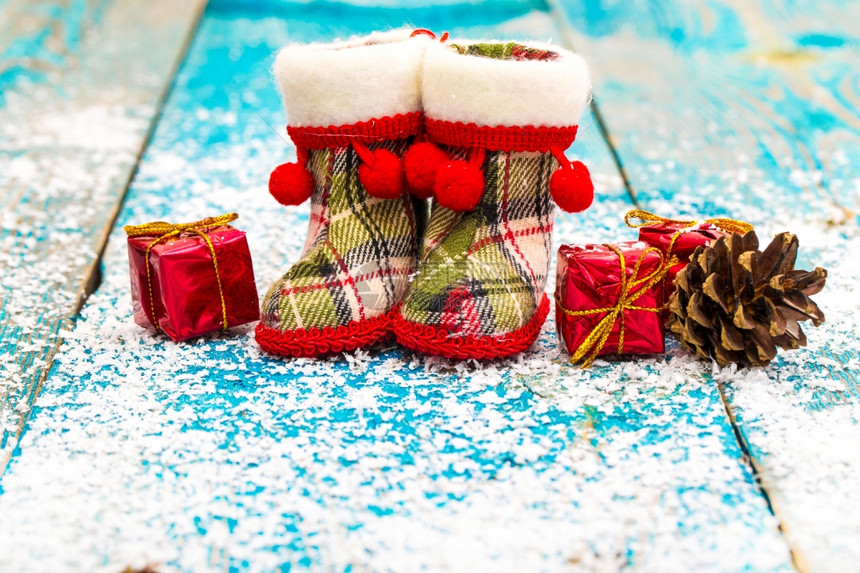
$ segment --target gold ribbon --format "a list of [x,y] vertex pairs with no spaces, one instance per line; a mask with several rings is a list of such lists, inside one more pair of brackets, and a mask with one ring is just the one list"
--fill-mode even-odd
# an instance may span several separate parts
[[157,237],[147,246],[145,253],[145,263],[150,307],[149,312],[151,322],[157,330],[161,330],[155,318],[154,311],[154,299],[150,263],[151,250],[158,244],[183,233],[192,233],[201,237],[207,245],[212,257],[221,305],[222,313],[222,331],[228,328],[226,303],[221,281],[216,253],[213,245],[206,231],[212,228],[227,225],[238,218],[238,213],[229,213],[220,216],[203,219],[195,222],[175,224],[164,222],[152,222],[135,226],[125,226],[124,230],[128,237],[153,236]]
[[[585,358],[580,368],[584,369],[591,366],[605,345],[616,321],[620,320],[619,338],[617,354],[622,355],[624,340],[624,311],[631,310],[650,312],[660,312],[663,307],[646,307],[634,304],[637,300],[664,277],[669,268],[661,251],[654,247],[649,247],[642,252],[634,267],[631,277],[627,276],[625,258],[618,248],[610,244],[603,244],[617,255],[620,263],[620,290],[618,299],[614,305],[600,308],[575,311],[565,308],[562,302],[556,297],[557,307],[568,316],[586,316],[605,313],[606,314],[570,358],[571,365]],[[651,272],[643,277],[639,276],[640,268],[648,252],[656,252],[661,258],[660,264]]]

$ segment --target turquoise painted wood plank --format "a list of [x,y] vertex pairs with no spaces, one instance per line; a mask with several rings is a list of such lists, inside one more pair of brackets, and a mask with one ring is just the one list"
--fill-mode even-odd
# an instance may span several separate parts
[[23,429],[64,330],[98,279],[97,264],[125,190],[184,45],[202,7],[202,0],[180,3],[162,1],[143,3],[129,1],[60,3],[7,1],[0,5],[0,181],[0,365],[0,474],[4,469]]
[[[55,362],[20,447],[0,484],[0,568],[15,569],[37,560],[52,569],[115,570],[152,563],[169,570],[416,569],[501,570],[640,570],[791,571],[789,551],[740,451],[716,387],[696,377],[700,365],[671,350],[669,358],[601,362],[587,373],[565,363],[549,321],[535,347],[520,357],[481,366],[420,357],[391,346],[325,360],[275,360],[261,354],[248,327],[182,345],[149,336],[131,321],[123,224],[158,219],[181,220],[238,209],[240,227],[247,229],[261,291],[280,275],[301,251],[308,210],[277,208],[265,192],[268,171],[295,151],[282,137],[284,116],[268,70],[275,50],[288,41],[324,40],[407,23],[442,30],[456,20],[453,35],[476,37],[558,37],[551,16],[528,3],[467,3],[431,9],[360,8],[339,4],[272,3],[249,5],[215,0],[209,6],[106,249],[102,285],[88,301]],[[585,215],[558,217],[558,236],[568,241],[610,241],[624,235],[619,215],[631,206],[606,145],[589,116],[572,151],[589,161],[601,201]],[[35,534],[51,523],[52,543],[46,546]]]
[[[857,161],[855,140],[860,132],[857,83],[852,60],[857,41],[847,38],[835,46],[814,46],[798,28],[806,15],[820,10],[814,2],[789,21],[755,8],[757,3],[696,2],[671,5],[622,3],[607,8],[600,2],[561,2],[572,27],[571,41],[596,63],[597,97],[604,100],[615,147],[623,157],[643,199],[657,206],[680,200],[697,201],[695,208],[709,207],[763,221],[773,219],[775,210],[782,218],[807,216],[855,225],[860,207],[853,168]],[[830,11],[834,20],[857,21],[856,4],[846,4],[841,19]],[[819,22],[805,31],[821,30]],[[779,200],[790,195],[793,201]]]
[[829,320],[821,329],[808,328],[809,348],[782,356],[766,370],[725,370],[715,374],[761,481],[793,547],[799,568],[816,571],[853,570],[860,557],[855,539],[860,538],[860,498],[853,484],[860,467],[860,401],[856,328],[860,305],[856,292],[860,271],[853,254],[860,245],[858,228],[860,135],[857,4],[836,2],[683,2],[671,5],[562,2],[570,26],[569,41],[593,63],[596,94],[613,142],[633,187],[647,209],[668,215],[727,214],[755,222],[764,238],[787,228],[801,239],[801,267],[824,266],[831,270],[826,291],[817,297]]

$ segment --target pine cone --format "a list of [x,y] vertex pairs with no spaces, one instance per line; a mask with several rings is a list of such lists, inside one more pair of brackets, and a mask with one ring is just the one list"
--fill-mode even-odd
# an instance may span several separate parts
[[720,238],[708,248],[698,247],[686,268],[675,277],[677,289],[670,299],[667,326],[684,347],[703,358],[713,357],[721,367],[731,363],[765,366],[775,357],[778,347],[786,350],[806,346],[807,340],[798,322],[811,320],[816,327],[824,321],[824,314],[809,297],[821,291],[825,284],[827,271],[817,267],[812,271],[793,270],[799,242],[794,234],[785,233],[778,234],[763,252],[758,250],[758,239],[753,230],[743,235],[734,234]]

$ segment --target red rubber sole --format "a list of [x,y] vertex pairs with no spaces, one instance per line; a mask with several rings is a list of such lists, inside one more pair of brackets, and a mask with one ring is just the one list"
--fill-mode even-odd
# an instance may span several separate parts
[[426,354],[458,359],[474,359],[485,360],[510,356],[527,349],[537,338],[549,311],[549,299],[545,293],[535,314],[526,325],[512,332],[500,335],[476,337],[474,336],[450,337],[446,330],[408,321],[398,314],[393,323],[393,330],[398,342],[405,347]]
[[262,349],[267,353],[291,357],[318,357],[345,351],[351,351],[361,347],[370,346],[391,336],[393,320],[399,315],[399,306],[386,313],[373,318],[356,321],[335,328],[331,327],[289,330],[285,331],[267,327],[260,321],[255,331],[255,338]]

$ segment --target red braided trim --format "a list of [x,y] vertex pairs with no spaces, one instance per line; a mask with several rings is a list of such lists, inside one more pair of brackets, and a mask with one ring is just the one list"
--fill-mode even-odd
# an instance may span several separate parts
[[526,325],[512,332],[494,336],[480,336],[450,337],[446,330],[408,321],[401,316],[395,317],[393,327],[397,340],[401,345],[421,353],[459,359],[493,359],[513,355],[526,349],[536,340],[549,311],[549,300],[545,293],[535,314]]
[[494,151],[526,151],[547,152],[553,147],[567,149],[575,139],[578,126],[556,127],[512,126],[480,126],[473,123],[452,122],[430,119],[424,120],[427,132],[433,141],[446,145],[458,147],[479,147]]
[[389,336],[394,318],[399,315],[399,305],[389,312],[372,318],[355,321],[336,327],[313,328],[283,331],[265,326],[260,322],[255,331],[256,340],[264,351],[273,354],[296,357],[316,357],[346,351],[350,351],[377,343]]
[[393,139],[403,139],[421,133],[423,129],[423,115],[420,111],[411,113],[394,115],[346,125],[322,127],[300,127],[288,126],[287,131],[294,144],[299,148],[312,149],[319,149],[349,146],[355,140],[365,143]]

